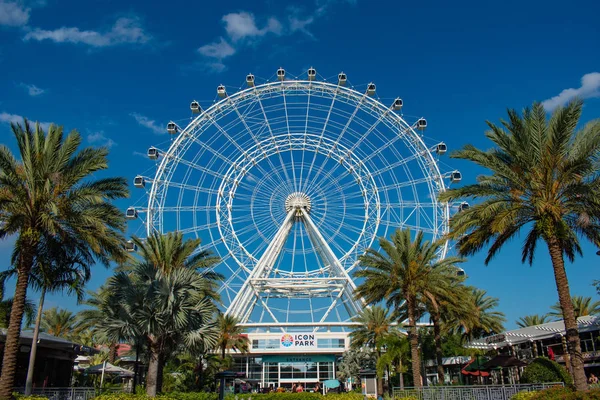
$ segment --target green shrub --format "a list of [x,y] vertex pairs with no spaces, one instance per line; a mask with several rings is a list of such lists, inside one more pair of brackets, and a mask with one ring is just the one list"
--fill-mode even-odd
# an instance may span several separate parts
[[13,398],[15,398],[17,400],[49,400],[48,397],[39,395],[35,395],[25,396],[24,394],[20,393],[13,393]]
[[573,383],[572,378],[565,368],[556,362],[544,357],[538,357],[525,368],[521,378],[521,383],[543,383],[562,382],[566,385],[571,386]]
[[511,400],[532,400],[537,394],[538,393],[534,391],[532,392],[527,392],[523,391],[516,394],[511,397]]
[[555,387],[535,392],[521,392],[513,396],[510,400],[600,400],[600,390],[595,389],[584,392],[579,392],[567,387],[557,386]]

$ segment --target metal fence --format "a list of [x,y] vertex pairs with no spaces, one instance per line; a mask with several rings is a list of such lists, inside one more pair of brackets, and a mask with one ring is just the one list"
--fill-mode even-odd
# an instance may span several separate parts
[[[50,400],[87,400],[91,399],[97,395],[96,389],[92,387],[62,387],[64,388],[56,387],[57,388],[34,388],[32,392],[33,395],[38,395],[46,397]],[[25,388],[15,388],[15,392],[24,393]]]
[[447,386],[434,386],[419,388],[407,388],[403,389],[397,388],[393,388],[393,395],[395,399],[406,397],[413,397],[420,400],[510,400],[513,395],[519,392],[526,391],[536,391],[559,385],[563,387],[563,383],[529,384],[501,385]]

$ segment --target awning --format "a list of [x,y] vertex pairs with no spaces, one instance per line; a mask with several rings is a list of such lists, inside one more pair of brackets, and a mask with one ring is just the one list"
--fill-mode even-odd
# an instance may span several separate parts
[[340,384],[339,380],[325,380],[323,383],[324,388],[327,389],[334,389],[339,387],[340,385]]
[[490,373],[485,371],[486,368],[482,365],[487,361],[487,359],[479,356],[477,356],[469,362],[461,371],[462,374],[465,375],[477,376],[486,377],[490,375]]
[[89,374],[102,374],[103,370],[105,374],[113,375],[117,375],[123,377],[134,377],[134,372],[114,365],[110,363],[106,362],[104,365],[104,363],[89,367],[85,369],[85,372]]
[[515,367],[523,367],[527,365],[526,363],[520,360],[513,356],[507,355],[499,355],[488,361],[483,364],[483,369],[492,369],[500,367],[500,368]]

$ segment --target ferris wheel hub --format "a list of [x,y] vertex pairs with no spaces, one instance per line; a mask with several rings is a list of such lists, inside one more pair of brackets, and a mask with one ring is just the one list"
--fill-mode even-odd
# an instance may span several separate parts
[[304,193],[300,192],[294,192],[287,197],[285,201],[285,207],[286,213],[289,213],[292,209],[303,210],[308,213],[311,208],[311,201],[308,195]]

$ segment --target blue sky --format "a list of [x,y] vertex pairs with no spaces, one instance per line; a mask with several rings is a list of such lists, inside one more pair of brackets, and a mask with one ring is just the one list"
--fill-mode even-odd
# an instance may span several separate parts
[[[498,121],[509,107],[518,109],[540,100],[550,109],[576,95],[587,98],[583,121],[600,116],[600,29],[597,20],[600,4],[594,1],[460,2],[404,2],[324,0],[227,2],[69,1],[47,0],[18,1],[0,0],[0,142],[14,146],[8,123],[23,116],[44,122],[54,122],[80,131],[89,145],[110,145],[111,174],[130,178],[154,166],[143,155],[150,145],[169,142],[163,128],[169,120],[189,116],[189,103],[193,98],[207,105],[214,101],[216,85],[241,86],[247,73],[269,78],[280,65],[298,75],[312,65],[324,76],[333,76],[343,70],[356,85],[374,81],[382,98],[401,96],[408,107],[428,119],[427,136],[445,141],[451,150],[468,143],[485,147],[485,120]],[[514,241],[487,267],[482,265],[483,255],[472,257],[465,266],[471,283],[500,298],[501,309],[508,315],[507,327],[513,327],[515,319],[522,315],[545,312],[557,299],[550,262],[541,246],[532,268],[520,264],[520,243]],[[600,277],[594,247],[585,245],[585,255],[567,268],[573,294],[597,296],[589,282]],[[445,158],[444,169],[461,168],[464,183],[473,181],[476,173],[465,164]],[[89,288],[99,286],[110,272],[98,267]],[[73,307],[75,301],[53,295],[48,304]],[[0,260],[6,263],[10,253],[11,241],[0,242]],[[119,203],[123,208],[140,199],[140,193],[132,192],[133,200]]]

